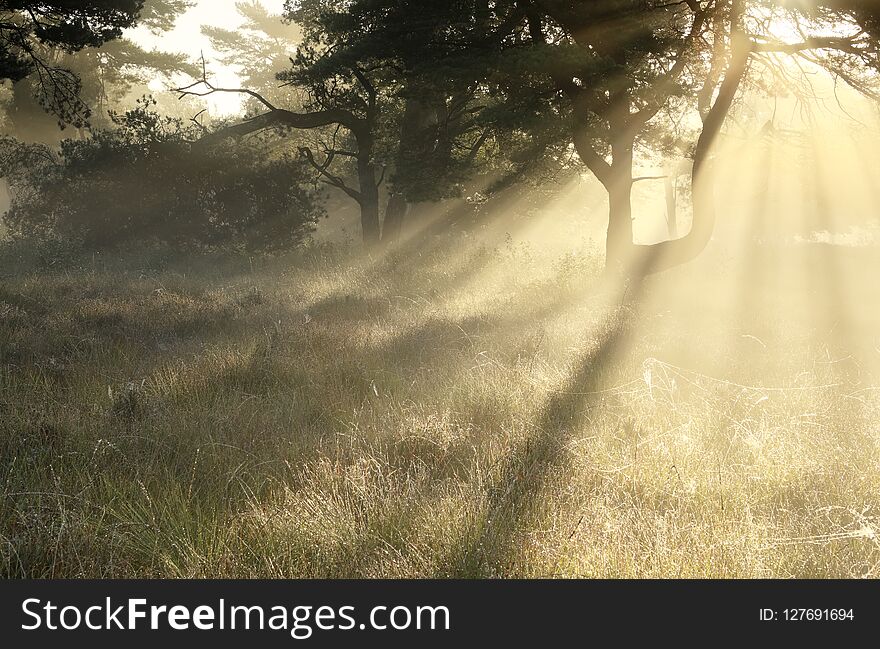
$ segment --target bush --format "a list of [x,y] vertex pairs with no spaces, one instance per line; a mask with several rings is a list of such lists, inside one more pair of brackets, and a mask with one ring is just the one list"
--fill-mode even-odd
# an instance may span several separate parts
[[155,241],[181,248],[234,248],[252,251],[288,247],[301,243],[322,213],[303,162],[286,154],[272,154],[265,140],[236,141],[226,140],[207,145],[198,141],[202,134],[196,126],[185,126],[179,119],[160,116],[153,111],[154,101],[144,97],[133,111],[111,115],[116,128],[94,132],[89,139],[62,141],[60,152],[5,140],[5,167],[11,190],[11,205],[5,220],[11,234],[24,237],[58,238],[95,249],[127,242]]

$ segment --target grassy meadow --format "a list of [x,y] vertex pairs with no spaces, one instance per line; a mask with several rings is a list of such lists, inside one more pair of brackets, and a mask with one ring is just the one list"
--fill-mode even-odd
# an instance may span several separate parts
[[144,252],[55,261],[25,259],[6,249],[0,280],[0,565],[4,577],[876,577],[880,571],[880,393],[877,381],[880,305],[870,299],[870,277],[878,276],[874,250],[706,253],[700,261],[623,289],[602,280],[598,253],[585,241],[582,254],[552,254],[533,246],[456,235],[370,260],[327,246],[275,259],[175,258]]

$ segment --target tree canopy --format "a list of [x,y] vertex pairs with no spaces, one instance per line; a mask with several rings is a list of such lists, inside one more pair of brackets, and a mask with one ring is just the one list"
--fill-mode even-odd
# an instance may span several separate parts
[[37,100],[45,109],[58,117],[61,122],[82,125],[86,123],[91,110],[80,98],[81,78],[73,71],[57,64],[47,54],[47,48],[70,54],[88,47],[96,47],[121,37],[123,29],[134,26],[144,5],[144,0],[105,0],[97,2],[81,2],[65,0],[50,2],[26,2],[6,1],[0,2],[0,78],[16,82],[30,76],[37,77]]
[[[605,0],[442,0],[426,3],[409,0],[287,0],[281,16],[273,16],[256,2],[237,3],[244,35],[221,27],[204,29],[226,63],[240,65],[242,87],[221,87],[213,81],[207,62],[193,82],[177,89],[182,98],[234,92],[245,98],[246,116],[216,129],[205,129],[193,150],[259,134],[261,143],[288,149],[310,167],[314,178],[358,204],[363,239],[368,248],[398,239],[402,222],[419,204],[461,197],[476,180],[491,193],[530,179],[545,180],[560,172],[589,171],[607,192],[609,209],[606,249],[607,265],[637,273],[660,270],[696,257],[711,238],[714,225],[715,146],[744,91],[774,82],[792,85],[792,62],[820,69],[866,96],[878,99],[880,12],[875,3],[859,0],[788,2],[781,0]],[[168,1],[152,3],[129,2],[40,4],[42,13],[32,15],[25,3],[6,3],[28,38],[18,47],[9,27],[6,50],[40,76],[43,46],[70,52],[113,39],[138,17],[161,30],[184,3]],[[669,240],[650,244],[634,240],[632,195],[640,162],[648,158],[690,163],[693,223],[682,236],[671,226]],[[124,77],[127,61],[143,56],[118,39],[100,51],[98,67]],[[81,82],[69,66],[78,86],[66,109],[50,106],[63,120],[82,124]],[[148,61],[156,69],[172,69],[183,64],[172,56]]]

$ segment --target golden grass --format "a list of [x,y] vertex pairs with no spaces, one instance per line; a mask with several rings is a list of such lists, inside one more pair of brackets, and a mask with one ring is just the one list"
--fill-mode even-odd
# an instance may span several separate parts
[[[196,261],[158,262],[146,255],[55,269],[21,267],[0,284],[0,554],[7,577],[572,577],[874,577],[880,569],[878,401],[867,342],[876,320],[875,305],[865,305],[847,329],[865,355],[853,375],[839,361],[839,325],[805,317],[796,305],[821,304],[804,284],[770,295],[755,286],[718,294],[715,266],[683,269],[650,281],[638,303],[598,280],[593,257],[548,261],[527,248],[473,246],[450,255],[453,240],[440,247],[367,262],[320,254],[272,262]],[[856,260],[853,272],[876,273],[869,262]]]

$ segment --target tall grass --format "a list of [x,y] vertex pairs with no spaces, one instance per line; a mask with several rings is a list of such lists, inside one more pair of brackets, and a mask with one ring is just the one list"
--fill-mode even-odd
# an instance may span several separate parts
[[[712,288],[719,268],[681,270],[650,282],[638,304],[598,280],[596,259],[588,254],[548,260],[529,248],[451,243],[372,261],[321,251],[279,260],[181,260],[142,255],[8,266],[0,287],[0,556],[6,577],[569,577],[873,577],[880,571],[878,405],[869,349],[854,373],[843,370],[838,329],[797,310],[810,286],[771,293],[747,286],[748,308]],[[864,343],[876,320],[875,305],[866,306],[850,333]]]

